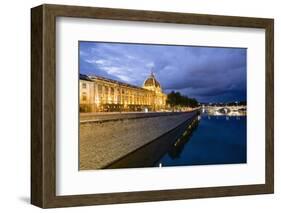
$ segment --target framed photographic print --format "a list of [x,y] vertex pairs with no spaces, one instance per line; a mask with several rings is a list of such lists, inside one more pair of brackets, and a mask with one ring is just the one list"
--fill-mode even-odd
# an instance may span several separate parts
[[31,9],[31,104],[32,108],[31,145],[31,204],[44,208],[184,199],[273,193],[274,189],[274,133],[274,24],[273,19],[177,13],[58,5],[42,5]]

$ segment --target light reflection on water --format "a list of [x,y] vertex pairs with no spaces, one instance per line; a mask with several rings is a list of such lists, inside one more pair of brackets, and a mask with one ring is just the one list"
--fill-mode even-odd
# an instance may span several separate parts
[[213,116],[202,114],[198,118],[198,123],[188,138],[179,145],[182,145],[175,150],[170,150],[154,165],[158,166],[161,165],[162,167],[169,166],[198,165],[219,164],[223,164],[246,163],[247,158],[246,133],[246,124],[247,116]]

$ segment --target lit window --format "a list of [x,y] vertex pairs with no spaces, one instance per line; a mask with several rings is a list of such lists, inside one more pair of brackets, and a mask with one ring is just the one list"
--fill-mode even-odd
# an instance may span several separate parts
[[101,94],[102,92],[102,85],[98,85],[98,93]]
[[87,100],[87,95],[84,91],[82,94],[82,100],[85,101]]

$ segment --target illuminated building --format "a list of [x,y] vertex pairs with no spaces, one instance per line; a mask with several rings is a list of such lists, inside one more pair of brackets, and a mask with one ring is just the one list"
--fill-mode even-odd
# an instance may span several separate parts
[[79,84],[80,92],[80,112],[107,112],[120,111],[124,112],[129,111],[163,111],[166,107],[166,103],[167,95],[163,93],[160,84],[156,79],[152,72],[149,77],[145,80],[142,87],[140,87],[102,77],[96,76],[89,76],[80,74]]

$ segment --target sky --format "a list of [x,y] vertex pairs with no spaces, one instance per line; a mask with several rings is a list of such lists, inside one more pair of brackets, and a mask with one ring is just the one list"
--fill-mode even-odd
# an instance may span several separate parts
[[246,71],[247,49],[243,48],[202,47],[200,46],[184,46],[143,44],[109,43],[79,41],[79,71],[81,74],[101,76],[138,86],[142,86],[146,78],[153,72],[157,79],[160,83],[163,90],[166,94],[172,91],[177,91],[191,98],[195,98],[200,102],[207,102],[211,103],[218,102],[246,101]]

